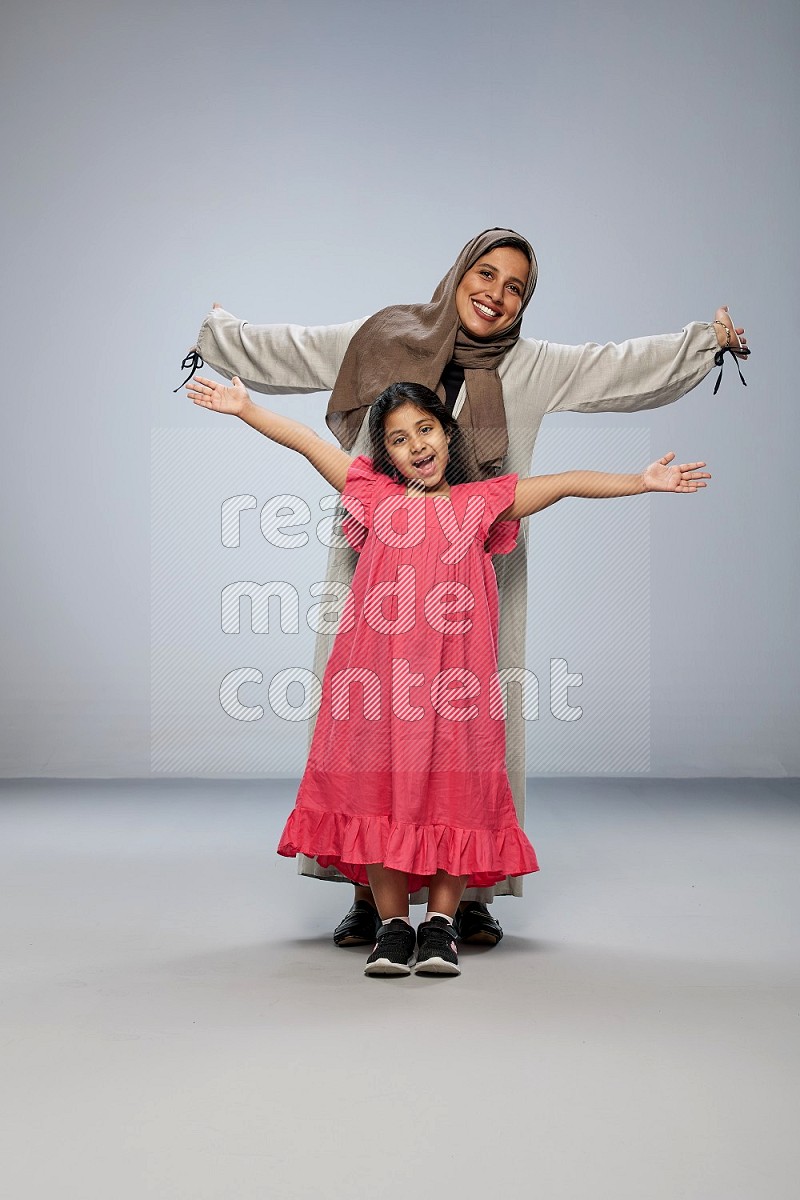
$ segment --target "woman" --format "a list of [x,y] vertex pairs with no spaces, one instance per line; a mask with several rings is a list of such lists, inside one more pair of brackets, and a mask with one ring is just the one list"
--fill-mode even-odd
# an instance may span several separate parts
[[[438,392],[465,432],[472,478],[528,473],[541,417],[554,411],[637,411],[669,404],[699,384],[724,351],[748,355],[743,328],[735,329],[725,308],[718,309],[713,323],[693,322],[679,333],[631,340],[620,344],[565,346],[520,337],[521,319],[535,288],[538,271],[535,255],[528,241],[512,230],[494,229],[482,232],[465,246],[427,304],[393,306],[365,319],[330,327],[247,324],[215,305],[202,324],[195,352],[225,377],[239,376],[245,387],[271,395],[332,390],[326,420],[342,447],[356,455],[370,452],[366,418],[373,398],[397,379],[413,380]],[[527,520],[515,551],[495,561],[500,597],[499,670],[525,666]],[[503,931],[486,906],[498,894],[522,895],[520,880],[507,879],[495,887],[467,892],[459,914],[461,939],[496,945]],[[525,728],[522,713],[509,707],[507,722],[507,766],[520,824],[524,823],[525,769]],[[377,915],[368,888],[356,888],[356,901],[333,935],[338,946],[373,942]],[[355,552],[341,547],[330,552],[327,579],[349,583],[355,566]],[[322,634],[317,638],[314,671],[322,679],[331,639]],[[329,879],[343,877],[301,858],[299,873]]]

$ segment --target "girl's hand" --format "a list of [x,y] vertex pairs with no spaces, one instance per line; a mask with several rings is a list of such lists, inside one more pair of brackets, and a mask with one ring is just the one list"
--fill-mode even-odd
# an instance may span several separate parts
[[674,452],[670,452],[649,466],[641,475],[645,491],[693,492],[708,485],[701,481],[711,478],[710,474],[699,470],[707,464],[703,461],[678,465],[669,465],[675,456]]
[[723,349],[729,348],[736,357],[746,358],[750,353],[744,333],[744,327],[735,327],[729,315],[727,306],[717,308],[714,319],[714,328],[719,346]]
[[196,375],[186,386],[188,396],[195,404],[221,413],[240,416],[245,407],[250,403],[249,394],[238,377],[234,376],[229,386]]

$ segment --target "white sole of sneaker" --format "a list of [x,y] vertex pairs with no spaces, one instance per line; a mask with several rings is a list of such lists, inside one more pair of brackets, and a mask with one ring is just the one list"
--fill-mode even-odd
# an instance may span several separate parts
[[439,957],[433,957],[416,964],[414,970],[416,974],[461,975],[460,967]]
[[388,959],[379,959],[374,962],[367,964],[364,969],[364,975],[403,976],[407,976],[411,974],[411,968],[407,965],[395,963]]

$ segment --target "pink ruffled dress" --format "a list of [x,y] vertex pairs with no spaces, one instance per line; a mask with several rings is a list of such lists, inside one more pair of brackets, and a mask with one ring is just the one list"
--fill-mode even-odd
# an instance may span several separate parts
[[452,486],[449,496],[408,496],[404,486],[373,470],[371,461],[362,455],[351,463],[342,500],[346,513],[342,531],[360,555],[324,676],[321,702],[306,770],[277,851],[288,858],[303,852],[358,883],[367,884],[366,864],[377,863],[408,873],[410,891],[423,887],[437,870],[468,877],[467,887],[489,887],[506,877],[538,871],[535,851],[518,823],[505,765],[505,730],[497,670],[498,591],[491,555],[513,550],[520,522],[495,520],[513,502],[517,475]]

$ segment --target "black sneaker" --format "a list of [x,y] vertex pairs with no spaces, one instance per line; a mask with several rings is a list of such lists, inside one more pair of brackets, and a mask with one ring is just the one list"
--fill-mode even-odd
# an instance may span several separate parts
[[420,925],[417,932],[417,957],[415,973],[424,974],[434,974],[459,975],[458,956],[455,939],[456,935],[453,925],[443,917],[433,916],[430,921]]
[[381,926],[377,934],[377,942],[365,965],[364,971],[365,975],[411,975],[410,962],[413,956],[416,940],[415,930],[400,918],[396,918]]
[[475,901],[470,901],[456,911],[454,920],[459,940],[466,943],[494,946],[503,938],[503,931],[498,921],[493,916],[485,904]]
[[334,943],[339,946],[370,945],[374,944],[378,929],[382,926],[377,909],[367,901],[361,900],[356,900],[349,911],[335,929],[333,935]]

